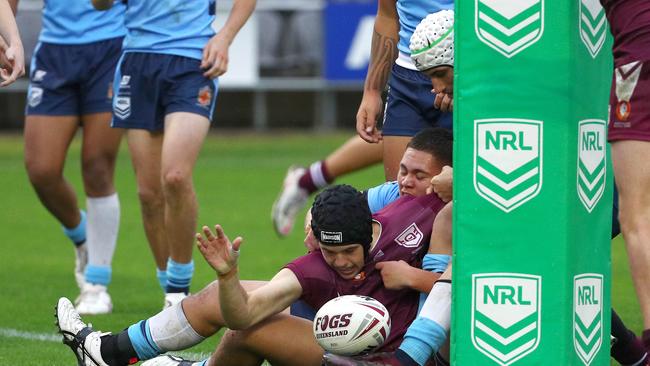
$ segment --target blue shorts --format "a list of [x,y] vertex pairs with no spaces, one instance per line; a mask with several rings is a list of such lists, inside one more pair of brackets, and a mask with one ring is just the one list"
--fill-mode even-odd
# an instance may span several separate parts
[[198,114],[211,120],[214,109],[218,87],[217,79],[212,80],[204,76],[199,60],[181,56],[153,53],[129,52],[124,54],[120,60],[115,74],[114,85],[115,97],[113,103],[113,115],[112,126],[121,128],[140,129],[155,131],[164,130],[164,117],[168,114],[175,112],[188,112]]
[[382,134],[388,136],[412,136],[421,130],[428,127],[441,127],[450,129],[453,127],[452,120],[452,113],[444,113],[433,107],[435,96],[431,91],[432,87],[430,78],[418,71],[405,68],[394,63],[389,81],[389,87],[386,100],[386,105],[382,130]]
[[30,84],[27,96],[26,115],[76,116],[94,113],[108,112],[112,111],[111,102],[113,93],[112,84],[115,67],[120,56],[123,37],[120,37],[86,44],[72,45],[63,45],[47,43],[41,43],[37,44],[32,58],[30,72]]

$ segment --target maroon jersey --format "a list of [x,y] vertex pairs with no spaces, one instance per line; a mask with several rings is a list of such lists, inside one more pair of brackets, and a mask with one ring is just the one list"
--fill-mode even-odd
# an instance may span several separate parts
[[620,66],[635,61],[645,61],[650,60],[650,2],[646,0],[600,0],[606,12],[612,34],[614,38],[613,51],[615,66]]
[[373,297],[386,307],[391,317],[391,332],[384,344],[377,351],[393,351],[398,347],[407,328],[417,315],[419,292],[410,289],[398,290],[389,290],[384,287],[380,272],[374,268],[377,262],[403,260],[413,266],[420,267],[422,257],[426,253],[430,239],[433,221],[436,215],[445,205],[435,194],[418,197],[402,197],[392,203],[373,215],[373,220],[381,226],[380,236],[375,246],[371,251],[361,273],[352,280],[346,280],[339,276],[325,261],[320,251],[313,252],[297,259],[286,265],[298,278],[303,290],[301,299],[316,310],[328,301],[338,296],[355,294]]
[[646,0],[601,0],[607,16],[614,39],[613,52],[615,68],[613,73],[610,97],[610,119],[608,129],[608,141],[627,140],[633,140],[650,141],[650,75],[650,2]]

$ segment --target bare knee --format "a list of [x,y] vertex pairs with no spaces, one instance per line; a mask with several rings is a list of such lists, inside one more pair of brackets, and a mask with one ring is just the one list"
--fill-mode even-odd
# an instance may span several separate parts
[[104,154],[83,159],[82,166],[82,173],[85,187],[88,194],[92,196],[104,196],[112,193],[114,189],[113,186],[113,175],[115,162],[114,157],[107,155],[109,154]]
[[29,179],[32,185],[37,189],[51,186],[59,181],[63,180],[62,170],[57,166],[53,166],[46,164],[44,164],[38,161],[30,159],[25,159],[25,165]]
[[142,214],[146,216],[151,216],[161,214],[164,210],[164,202],[162,192],[156,189],[151,188],[147,187],[138,187],[138,195],[140,202],[142,210]]
[[225,325],[221,314],[219,301],[218,286],[216,281],[196,294],[190,296],[183,300],[183,309],[188,320],[194,329],[203,336],[207,337],[212,335],[221,329]]
[[174,195],[185,191],[192,188],[192,179],[191,172],[186,171],[182,169],[171,169],[165,172],[164,171],[162,180],[165,193],[166,194]]

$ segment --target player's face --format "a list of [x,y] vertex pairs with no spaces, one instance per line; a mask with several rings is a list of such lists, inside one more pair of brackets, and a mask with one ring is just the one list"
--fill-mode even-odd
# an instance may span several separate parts
[[399,187],[400,195],[422,196],[426,194],[426,190],[430,185],[431,178],[439,174],[442,169],[442,164],[434,157],[430,153],[413,149],[414,148],[407,148],[400,162],[400,169],[398,173],[397,180]]
[[424,71],[425,74],[430,77],[434,93],[443,93],[453,97],[453,68],[450,66],[439,66]]
[[352,279],[362,270],[364,263],[364,254],[362,245],[358,244],[354,244],[337,246],[326,245],[320,244],[320,248],[323,256],[327,264],[331,267],[344,279]]

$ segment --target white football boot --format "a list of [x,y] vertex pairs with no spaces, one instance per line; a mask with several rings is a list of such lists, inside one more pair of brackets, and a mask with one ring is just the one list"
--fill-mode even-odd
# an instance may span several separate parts
[[188,296],[188,295],[182,292],[178,292],[180,293],[165,293],[165,297],[164,301],[163,310],[179,303]]
[[59,333],[63,334],[63,343],[69,346],[76,356],[79,366],[108,366],[101,356],[101,337],[107,333],[103,333],[95,331],[84,323],[75,309],[72,303],[66,298],[62,297],[59,300],[55,309],[56,324],[59,329]]
[[113,307],[110,295],[108,294],[106,286],[96,284],[86,283],[83,288],[79,296],[75,301],[77,313],[84,315],[94,315],[111,313]]
[[309,196],[308,192],[299,186],[299,179],[303,176],[306,171],[304,167],[290,166],[284,180],[282,190],[273,205],[272,210],[272,219],[275,231],[281,237],[287,236],[293,228],[295,222],[296,216],[304,206]]
[[83,290],[85,283],[85,271],[88,261],[88,252],[86,243],[76,246],[75,244],[75,270],[74,268],[75,279],[80,290]]
[[167,355],[162,355],[151,359],[144,362],[139,366],[195,366],[200,364],[200,362],[185,360],[177,356]]

